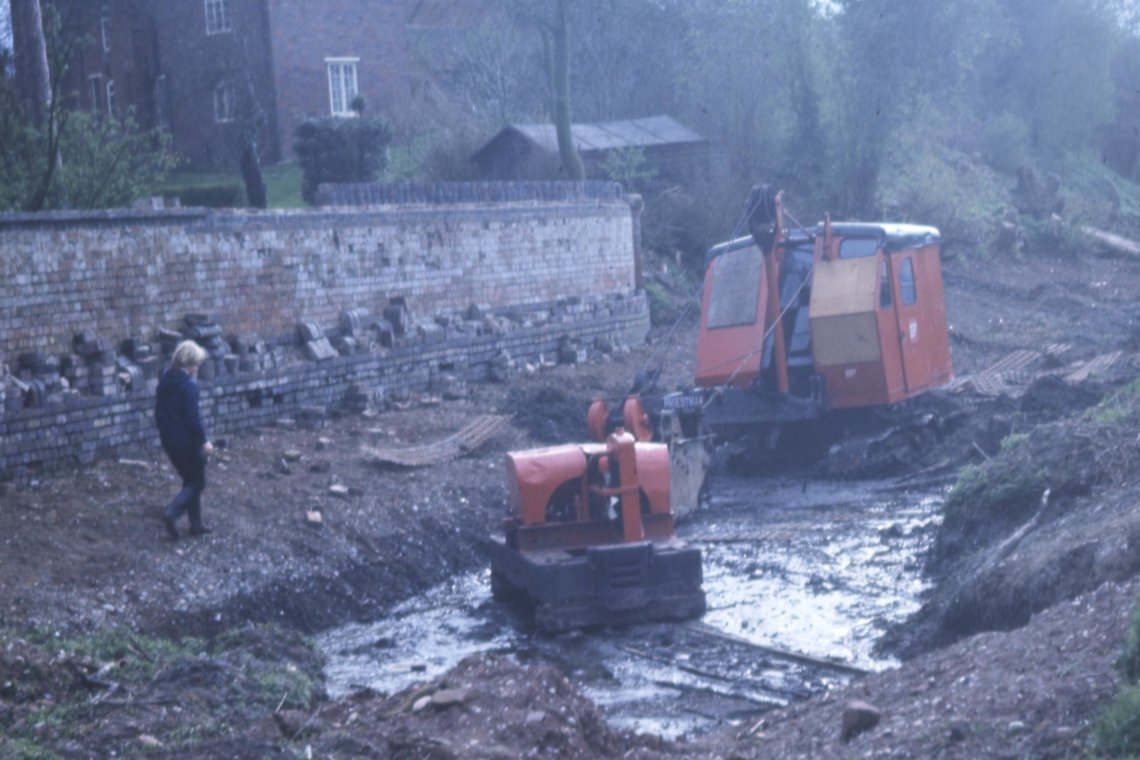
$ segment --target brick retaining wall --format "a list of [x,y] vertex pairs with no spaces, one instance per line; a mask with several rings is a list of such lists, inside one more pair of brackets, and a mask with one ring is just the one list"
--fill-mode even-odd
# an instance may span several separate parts
[[[294,358],[267,369],[223,372],[203,383],[203,410],[214,419],[213,432],[224,433],[269,423],[309,406],[337,407],[354,388],[391,393],[428,389],[443,371],[484,380],[496,355],[530,361],[555,355],[565,338],[622,343],[642,342],[649,325],[645,299],[635,292],[634,211],[609,185],[565,191],[515,187],[492,191],[483,186],[428,189],[402,186],[393,193],[412,193],[405,205],[260,212],[178,209],[0,215],[0,369],[6,360],[15,374],[20,353],[59,356],[68,353],[78,332],[105,338],[113,346],[128,336],[156,345],[160,329],[179,329],[187,313],[206,313],[229,335],[254,333],[278,348],[292,345],[298,321],[312,323],[334,334],[346,309],[380,315],[395,298],[432,331],[383,350],[367,348],[317,362]],[[71,461],[88,462],[133,446],[153,444],[153,376],[148,384],[101,398],[71,391],[30,409],[0,402],[0,481]],[[463,329],[459,315],[475,303],[481,312],[499,315],[498,329]],[[451,318],[459,330],[437,329]]]
[[11,355],[24,350],[61,351],[80,330],[111,336],[147,335],[178,323],[187,312],[206,312],[235,332],[288,333],[299,320],[333,327],[341,310],[361,307],[378,314],[393,296],[403,296],[418,315],[462,309],[473,303],[501,306],[555,301],[560,297],[634,291],[633,218],[628,201],[612,196],[565,200],[432,204],[255,212],[184,209],[0,215],[0,349]]

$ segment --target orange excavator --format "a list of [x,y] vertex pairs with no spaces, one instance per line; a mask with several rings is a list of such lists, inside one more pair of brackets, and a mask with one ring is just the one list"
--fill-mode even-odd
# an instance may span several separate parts
[[522,598],[533,607],[536,625],[544,631],[555,632],[590,626],[682,619],[700,615],[705,611],[700,550],[676,539],[670,503],[669,453],[662,443],[637,442],[630,433],[620,430],[611,433],[603,443],[562,446],[508,453],[506,459],[510,509],[501,536],[491,540],[491,589],[496,599]]
[[[790,445],[797,431],[821,429],[845,410],[883,409],[914,398],[949,382],[953,376],[940,266],[941,235],[934,227],[895,223],[832,222],[829,217],[810,230],[794,222],[784,208],[782,193],[765,184],[751,190],[745,217],[750,234],[718,245],[707,252],[696,355],[695,388],[666,394],[656,388],[651,374],[636,381],[630,395],[617,409],[597,400],[587,416],[595,439],[620,426],[644,440],[668,440],[673,455],[674,509],[680,514],[694,507],[709,461],[709,440],[747,442],[749,449],[770,454]],[[876,436],[837,449],[846,466],[896,464],[909,444],[928,436],[933,420],[927,416],[881,431]]]

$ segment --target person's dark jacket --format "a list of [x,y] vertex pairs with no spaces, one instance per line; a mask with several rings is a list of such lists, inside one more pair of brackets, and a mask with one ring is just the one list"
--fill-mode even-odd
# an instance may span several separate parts
[[159,383],[156,396],[155,418],[163,447],[168,452],[190,452],[201,448],[207,441],[205,429],[199,410],[199,388],[197,382],[183,369],[170,369],[164,373]]

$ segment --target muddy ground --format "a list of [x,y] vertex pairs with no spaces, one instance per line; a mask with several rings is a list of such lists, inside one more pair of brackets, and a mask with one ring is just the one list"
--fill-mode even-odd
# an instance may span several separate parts
[[[968,464],[977,487],[948,514],[929,554],[935,589],[914,621],[889,633],[882,646],[907,658],[903,665],[715,735],[674,742],[619,732],[554,669],[483,656],[399,695],[363,692],[333,701],[322,695],[319,655],[302,635],[380,616],[393,604],[459,572],[484,566],[486,541],[503,515],[502,451],[585,438],[584,407],[592,395],[620,396],[638,368],[661,362],[667,388],[691,378],[693,329],[654,332],[650,345],[590,358],[585,365],[541,368],[501,385],[475,385],[458,401],[425,394],[365,415],[280,424],[231,437],[210,468],[204,515],[214,533],[167,541],[157,513],[178,485],[157,447],[70,472],[46,474],[27,487],[0,486],[0,627],[0,724],[9,756],[103,757],[135,751],[170,757],[864,757],[1042,757],[1081,753],[1091,721],[1113,695],[1118,681],[1113,664],[1123,644],[1140,568],[1140,511],[1136,510],[1137,436],[1127,425],[1107,424],[1090,411],[1135,375],[1133,298],[1140,286],[1140,262],[1089,253],[1077,260],[1033,257],[1001,263],[952,259],[944,264],[955,367],[960,376],[975,375],[1015,350],[1059,347],[1009,380],[1011,391],[994,397],[964,389],[923,402],[954,415],[942,441],[910,465],[910,478],[951,484]],[[486,412],[512,415],[511,423],[470,455],[421,470],[383,467],[368,459],[366,446],[421,443],[442,438]],[[873,704],[884,716],[877,727],[844,743],[839,738],[842,707],[855,698]],[[1115,351],[1123,352],[1112,365],[1070,383],[1047,375]],[[322,513],[319,528],[305,521],[312,510]]]

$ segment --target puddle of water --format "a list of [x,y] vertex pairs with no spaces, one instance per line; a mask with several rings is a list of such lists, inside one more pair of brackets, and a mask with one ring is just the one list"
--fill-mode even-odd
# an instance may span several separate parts
[[[900,621],[918,609],[925,586],[916,557],[924,548],[942,501],[941,494],[908,495],[888,490],[885,483],[834,483],[786,484],[730,479],[719,482],[711,506],[689,526],[686,539],[702,547],[708,609],[704,622],[758,644],[789,649],[817,657],[837,659],[860,668],[879,671],[896,663],[874,656],[873,645],[885,624]],[[757,536],[755,542],[738,542],[740,536]],[[757,482],[766,485],[761,493],[755,489]]]
[[[679,530],[683,538],[702,547],[708,611],[702,622],[751,642],[837,660],[866,669],[881,669],[893,663],[876,659],[871,652],[883,622],[900,620],[916,609],[923,586],[917,559],[942,498],[935,494],[903,495],[882,484],[794,484],[766,480],[718,479],[712,504]],[[518,612],[490,600],[488,570],[461,576],[395,608],[383,621],[331,630],[319,642],[327,657],[327,687],[334,698],[365,686],[388,694],[442,674],[468,655],[487,652],[510,653],[521,661],[543,661],[557,666],[603,710],[612,725],[671,738],[704,731],[723,723],[745,719],[788,698],[798,698],[828,685],[817,673],[807,676],[775,667],[754,650],[732,654],[702,651],[709,643],[687,640],[682,628],[665,624],[546,636],[534,633]]]

